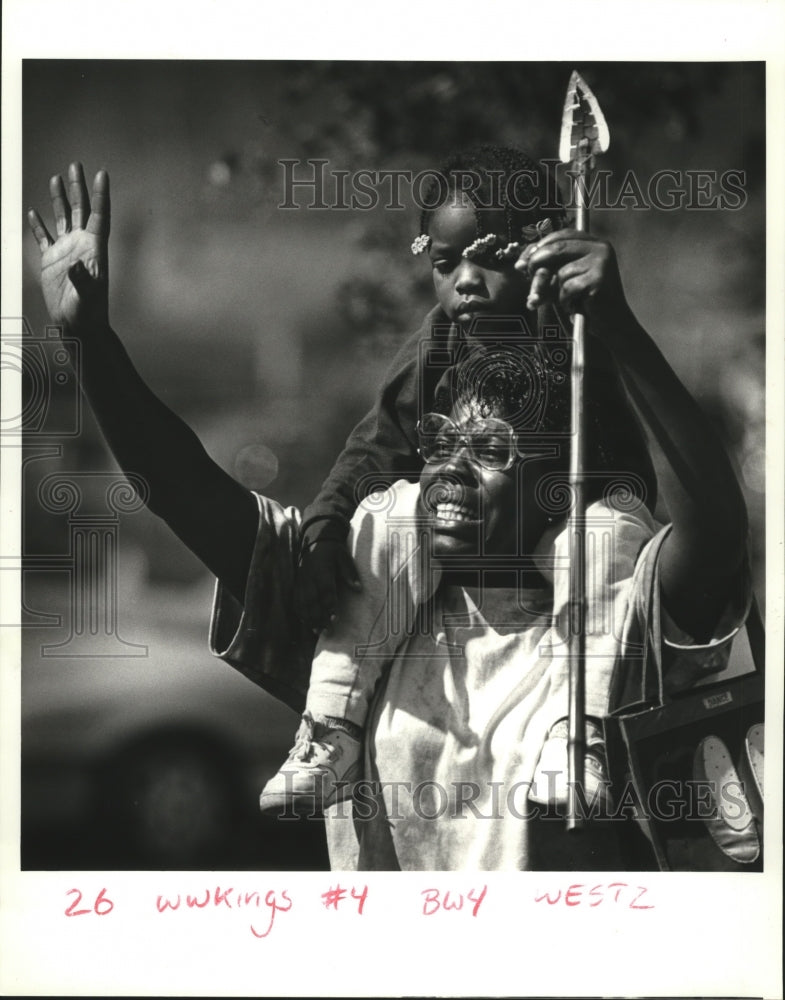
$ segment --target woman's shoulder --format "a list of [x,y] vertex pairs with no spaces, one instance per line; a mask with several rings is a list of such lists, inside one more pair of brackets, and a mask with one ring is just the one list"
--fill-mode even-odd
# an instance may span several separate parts
[[[585,530],[588,560],[600,563],[613,573],[616,579],[631,577],[640,556],[663,529],[640,498],[631,496],[627,491],[608,491],[603,497],[589,504],[586,511]],[[547,580],[553,580],[554,568],[568,566],[571,548],[571,534],[566,518],[545,530],[533,554],[538,567]]]
[[601,498],[589,504],[587,508],[587,525],[589,530],[604,523],[624,530],[642,532],[654,535],[664,527],[654,516],[645,503],[645,499],[636,492],[625,487],[607,489]]
[[350,542],[355,558],[372,558],[374,562],[389,561],[387,553],[400,548],[400,533],[410,533],[416,530],[421,517],[418,513],[419,485],[405,480],[398,480],[389,487],[371,492],[360,503],[351,521]]
[[399,579],[404,581],[414,603],[421,603],[433,593],[438,584],[440,573],[422,553],[423,545],[428,546],[428,520],[419,507],[420,485],[399,479],[389,487],[369,494],[360,504],[352,521],[349,542],[361,579],[366,572],[375,579],[388,581]]
[[417,516],[420,491],[419,483],[413,483],[401,478],[389,486],[371,492],[359,504],[355,517],[366,518],[370,516],[384,521],[410,518]]

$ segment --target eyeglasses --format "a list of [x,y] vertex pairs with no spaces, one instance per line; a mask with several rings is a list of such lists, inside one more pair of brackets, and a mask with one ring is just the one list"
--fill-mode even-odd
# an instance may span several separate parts
[[506,471],[511,467],[517,456],[517,434],[505,420],[493,417],[485,418],[474,428],[461,428],[449,417],[436,413],[427,413],[419,420],[416,427],[419,445],[418,450],[425,462],[439,464],[449,462],[465,447],[474,463],[489,471]]

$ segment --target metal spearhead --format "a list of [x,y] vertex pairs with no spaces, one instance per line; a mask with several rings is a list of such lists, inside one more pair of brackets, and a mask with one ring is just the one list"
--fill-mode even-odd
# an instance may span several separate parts
[[606,151],[609,145],[609,130],[596,98],[586,83],[577,71],[573,71],[569,82],[563,111],[559,150],[560,160],[564,163],[573,163],[579,168],[593,166],[592,157]]

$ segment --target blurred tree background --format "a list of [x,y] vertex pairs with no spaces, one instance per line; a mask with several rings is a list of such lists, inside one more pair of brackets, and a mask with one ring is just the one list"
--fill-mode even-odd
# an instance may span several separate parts
[[[289,504],[304,505],[313,497],[353,425],[369,406],[382,373],[403,337],[416,328],[433,299],[427,265],[408,252],[419,221],[405,184],[401,209],[283,209],[283,159],[324,158],[327,172],[435,168],[451,149],[483,141],[521,146],[541,157],[557,156],[561,111],[571,63],[516,63],[80,61],[26,61],[23,76],[24,203],[48,209],[47,178],[78,156],[89,174],[105,166],[112,178],[111,303],[113,321],[139,370],[166,402],[193,426],[214,458],[247,484]],[[744,204],[736,208],[625,208],[594,211],[592,228],[615,242],[630,303],[687,385],[717,423],[737,465],[751,511],[756,588],[763,597],[765,290],[765,83],[763,63],[594,63],[577,66],[597,95],[611,129],[611,146],[601,165],[613,172],[612,191],[631,170],[644,186],[657,171],[744,171]],[[144,556],[143,581],[189,584],[205,572],[153,516],[144,511],[123,523],[123,544]],[[111,469],[111,460],[88,414],[82,432],[56,459],[36,461],[36,477],[52,469]],[[33,500],[26,509],[27,552],[58,551],[65,542],[64,525]],[[25,314],[36,332],[46,323],[37,283],[38,251],[30,238],[25,241]]]

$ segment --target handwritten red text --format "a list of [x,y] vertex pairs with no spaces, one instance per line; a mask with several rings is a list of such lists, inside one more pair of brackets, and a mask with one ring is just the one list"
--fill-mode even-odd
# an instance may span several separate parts
[[596,907],[606,902],[635,910],[645,910],[654,908],[654,904],[641,902],[649,890],[645,887],[629,885],[620,881],[607,884],[598,884],[588,888],[585,884],[575,883],[565,889],[547,890],[535,895],[535,902],[540,903],[544,902],[553,907],[560,903],[569,907],[581,906]]
[[[215,889],[207,888],[197,893],[183,895],[179,894],[167,896],[158,895],[156,901],[157,912],[162,913],[167,911],[216,909],[227,910],[236,910],[244,908],[260,910],[264,913],[261,926],[265,929],[259,929],[255,923],[250,923],[250,929],[255,938],[266,938],[270,933],[274,924],[276,913],[290,911],[292,907],[292,901],[286,889],[281,891],[269,890],[263,895],[258,891],[243,891],[233,887],[223,888],[218,885]],[[265,926],[264,922],[265,916],[267,921]]]
[[340,884],[334,887],[331,886],[326,892],[322,893],[323,904],[325,908],[332,908],[337,911],[339,903],[348,898],[358,902],[357,913],[362,915],[365,902],[368,895],[368,888],[366,884],[359,892],[353,885],[350,890],[344,889]]
[[437,888],[423,890],[421,894],[423,898],[423,915],[429,916],[438,912],[461,911],[465,905],[467,910],[475,918],[478,914],[480,906],[485,898],[487,890],[487,884],[478,892],[472,888],[465,895],[447,890],[443,892]]
[[80,907],[83,897],[81,890],[73,888],[67,891],[66,895],[74,895],[74,898],[65,911],[65,915],[69,917],[78,916],[94,913],[99,916],[104,916],[110,913],[114,908],[114,903],[106,897],[107,888],[102,888],[93,902],[92,906],[84,907]]

